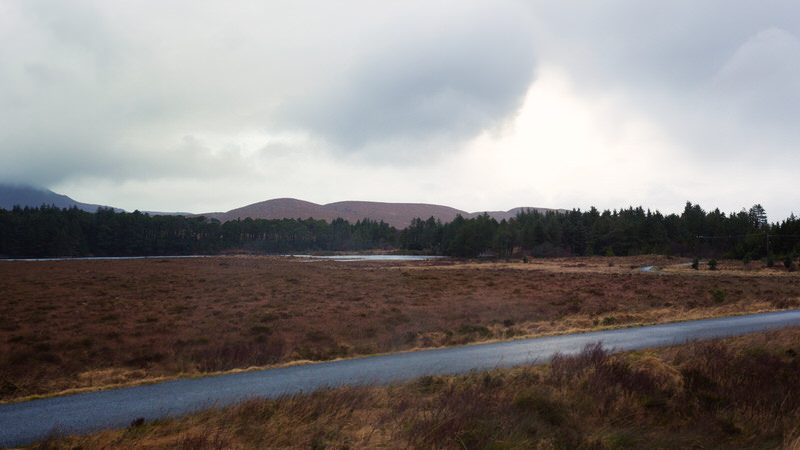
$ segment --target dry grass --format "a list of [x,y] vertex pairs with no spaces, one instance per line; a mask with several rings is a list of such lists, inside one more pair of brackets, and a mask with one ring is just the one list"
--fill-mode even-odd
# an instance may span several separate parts
[[798,448],[800,430],[800,327],[749,336],[615,355],[598,346],[589,346],[578,356],[556,358],[549,366],[525,367],[449,377],[427,376],[409,383],[384,387],[343,388],[272,400],[253,400],[219,411],[207,411],[186,417],[141,424],[132,428],[44,442],[40,448],[181,448],[204,449],[229,448],[537,448],[632,449],[683,448]]
[[[742,269],[740,262],[721,261],[716,272],[671,266],[687,261],[662,257],[552,259],[529,262],[477,262],[445,260],[422,262],[309,262],[276,257],[241,257],[192,259],[96,260],[24,262],[0,262],[0,399],[5,401],[78,389],[97,389],[159,379],[311,360],[320,360],[585,330],[601,327],[684,320],[794,307],[800,304],[799,273],[776,269]],[[646,264],[664,267],[664,275],[641,273],[635,269]]]

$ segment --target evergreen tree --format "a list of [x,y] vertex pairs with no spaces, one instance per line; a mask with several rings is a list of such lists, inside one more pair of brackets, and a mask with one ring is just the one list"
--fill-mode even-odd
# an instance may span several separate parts
[[765,228],[768,224],[767,220],[767,216],[764,208],[760,204],[756,204],[751,207],[749,211],[749,216],[750,222],[752,227],[756,229],[761,229]]

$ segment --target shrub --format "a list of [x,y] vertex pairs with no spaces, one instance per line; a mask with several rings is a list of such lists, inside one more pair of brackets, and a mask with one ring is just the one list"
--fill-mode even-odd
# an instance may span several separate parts
[[250,327],[250,332],[254,334],[260,334],[271,335],[273,331],[272,330],[269,326],[257,325]]
[[533,413],[549,424],[554,425],[560,425],[566,420],[566,413],[562,405],[551,397],[548,392],[542,389],[530,388],[516,394],[512,402],[513,408],[519,412],[528,413]]
[[241,367],[258,366],[272,364],[278,361],[283,353],[286,343],[281,339],[273,338],[264,342],[240,342],[216,343],[197,350],[190,357],[201,372],[211,372]]
[[709,291],[712,296],[713,301],[716,303],[723,303],[725,300],[725,294],[724,290],[717,288],[713,288]]
[[698,258],[694,258],[692,262],[691,267],[692,269],[697,270],[699,269],[699,262]]
[[325,342],[326,343],[333,342],[334,340],[333,336],[325,331],[317,330],[311,330],[306,333],[306,339],[312,342],[317,343],[321,343]]
[[710,270],[716,270],[717,264],[718,264],[716,259],[711,259],[708,263]]
[[465,324],[460,327],[458,331],[462,334],[476,334],[483,338],[488,338],[493,336],[492,331],[488,328],[484,326],[480,326]]

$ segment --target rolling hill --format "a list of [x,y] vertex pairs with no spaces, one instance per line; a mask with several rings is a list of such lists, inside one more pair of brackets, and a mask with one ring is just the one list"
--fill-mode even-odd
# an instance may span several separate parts
[[[351,223],[367,218],[377,222],[382,221],[399,229],[407,227],[413,219],[418,218],[425,220],[432,217],[445,223],[453,220],[458,214],[467,219],[475,217],[485,212],[469,212],[441,205],[418,203],[393,203],[358,201],[343,201],[323,205],[291,198],[279,198],[256,203],[224,212],[215,212],[200,214],[142,211],[152,215],[171,215],[202,216],[223,221],[251,218],[256,219],[306,219],[311,218],[328,221],[341,218]],[[107,206],[79,202],[65,195],[58,194],[49,190],[27,186],[0,183],[0,209],[10,210],[15,206],[27,207],[54,206],[61,208],[70,208],[75,207],[88,212],[96,212],[98,208]],[[512,218],[519,212],[527,210],[536,210],[544,213],[550,209],[531,207],[520,207],[505,211],[486,211],[488,215],[499,221]],[[125,210],[113,208],[120,213]]]
[[[458,215],[468,218],[476,217],[484,212],[468,212],[445,206],[419,203],[392,203],[357,201],[345,201],[321,205],[301,200],[286,198],[280,198],[257,203],[228,211],[200,214],[206,217],[224,221],[250,218],[271,219],[281,219],[285,218],[304,219],[311,218],[328,221],[341,218],[351,223],[368,218],[375,221],[382,221],[399,229],[406,228],[414,218],[426,219],[432,217],[443,222],[450,222]],[[488,211],[487,214],[499,221],[513,217],[519,212],[526,210],[549,211],[545,208],[521,207],[506,211]]]

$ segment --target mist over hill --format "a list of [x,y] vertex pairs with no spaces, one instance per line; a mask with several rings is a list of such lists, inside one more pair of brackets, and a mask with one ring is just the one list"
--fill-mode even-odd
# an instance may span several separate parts
[[[23,207],[36,208],[44,206],[54,206],[58,208],[67,209],[75,207],[83,211],[94,213],[100,208],[111,208],[118,212],[123,212],[126,210],[110,205],[105,205],[86,203],[75,200],[68,196],[56,193],[51,190],[29,185],[0,183],[0,209],[12,210],[15,206]],[[183,212],[169,212],[141,211],[153,215],[191,215],[191,213]]]
[[[60,208],[68,208],[76,207],[81,210],[89,212],[96,212],[98,208],[105,206],[101,205],[85,203],[77,201],[65,195],[58,194],[50,190],[46,189],[23,185],[5,184],[0,184],[0,209],[12,210],[15,206],[26,207],[54,206]],[[119,208],[114,209],[121,211]]]

